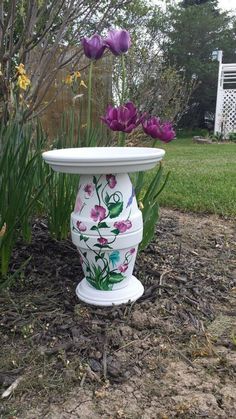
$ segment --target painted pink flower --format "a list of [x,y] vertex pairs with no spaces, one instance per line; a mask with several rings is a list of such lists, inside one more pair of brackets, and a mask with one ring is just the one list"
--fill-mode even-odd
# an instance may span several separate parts
[[114,223],[114,227],[119,230],[120,233],[124,233],[125,232],[132,227],[132,224],[130,220],[124,220],[122,221],[118,221]]
[[103,220],[106,216],[106,209],[103,207],[99,205],[95,205],[94,209],[93,207],[90,214],[92,219],[96,222],[99,221],[99,222]]
[[106,179],[108,183],[109,187],[113,189],[116,185],[117,184],[116,177],[114,175],[110,174],[108,174],[107,176],[106,174]]
[[86,198],[90,198],[93,194],[94,190],[94,185],[91,183],[86,184],[83,188],[84,192],[85,192],[85,196]]
[[83,207],[83,203],[79,195],[77,195],[75,206],[74,211],[75,213],[80,212],[81,212],[81,211]]
[[126,263],[123,264],[118,267],[118,270],[123,273],[124,272],[128,269],[128,264]]
[[130,250],[130,254],[134,254],[135,252],[135,248],[131,248]]
[[106,238],[102,237],[101,237],[96,240],[102,245],[106,245],[108,242],[108,240]]
[[78,230],[82,232],[86,231],[87,229],[86,225],[82,222],[81,221],[77,221],[76,225],[77,225]]

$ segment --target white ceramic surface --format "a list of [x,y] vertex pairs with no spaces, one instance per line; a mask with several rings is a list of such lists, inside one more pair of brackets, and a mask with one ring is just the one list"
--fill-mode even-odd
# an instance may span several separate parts
[[78,249],[85,278],[79,284],[76,289],[77,296],[83,301],[90,304],[100,306],[108,306],[126,303],[130,301],[135,301],[143,294],[144,289],[140,281],[132,275],[138,246],[142,239],[143,228],[142,215],[138,207],[134,189],[127,173],[152,169],[163,158],[165,151],[161,149],[138,147],[91,147],[54,150],[43,153],[43,159],[57,172],[80,174],[80,182],[74,210],[71,215],[71,227],[72,241]]
[[97,290],[90,286],[85,278],[79,283],[76,289],[76,293],[79,299],[89,304],[97,306],[109,306],[122,304],[135,301],[143,295],[144,289],[141,283],[136,277],[132,276],[129,281],[125,288],[108,291],[103,291]]
[[71,215],[71,229],[72,241],[79,251],[81,263],[86,280],[94,289],[108,292],[123,288],[124,295],[132,274],[137,253],[138,246],[142,239],[143,231],[143,227],[142,214],[137,205],[133,187],[128,174],[108,174],[106,175],[81,175],[78,190],[75,206],[74,210]]
[[155,167],[156,163],[162,159],[165,154],[164,150],[155,148],[137,147],[86,147],[82,148],[71,148],[47,151],[43,153],[43,160],[51,166],[53,170],[65,173],[86,174],[126,173],[149,170]]

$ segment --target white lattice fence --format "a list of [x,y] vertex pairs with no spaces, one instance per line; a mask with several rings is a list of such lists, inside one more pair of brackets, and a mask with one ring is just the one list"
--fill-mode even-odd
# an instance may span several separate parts
[[219,75],[217,95],[217,99],[215,121],[215,133],[220,132],[226,139],[230,132],[236,132],[236,64],[222,64],[220,60],[219,71]]
[[223,90],[223,103],[222,118],[222,122],[223,134],[227,136],[228,132],[236,132],[236,89],[227,89]]

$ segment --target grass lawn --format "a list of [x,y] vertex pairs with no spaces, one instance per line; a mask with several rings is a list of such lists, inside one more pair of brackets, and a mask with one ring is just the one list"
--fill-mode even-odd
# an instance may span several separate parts
[[224,144],[216,144],[204,145],[194,144],[190,138],[180,138],[164,146],[158,142],[158,146],[166,150],[166,155],[163,162],[166,172],[170,170],[171,174],[168,182],[164,190],[160,196],[160,205],[167,207],[189,211],[214,213],[232,217],[236,215],[236,143]]

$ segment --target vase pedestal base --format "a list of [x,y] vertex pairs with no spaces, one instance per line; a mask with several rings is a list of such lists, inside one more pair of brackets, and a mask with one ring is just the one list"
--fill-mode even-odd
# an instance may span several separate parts
[[109,306],[122,304],[135,301],[143,295],[144,289],[141,283],[136,277],[132,276],[126,286],[122,288],[110,291],[104,291],[98,290],[89,285],[89,284],[85,278],[80,282],[76,288],[76,293],[79,299],[89,304],[97,306]]

